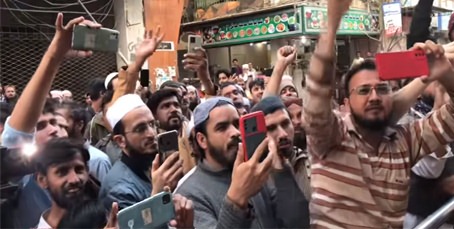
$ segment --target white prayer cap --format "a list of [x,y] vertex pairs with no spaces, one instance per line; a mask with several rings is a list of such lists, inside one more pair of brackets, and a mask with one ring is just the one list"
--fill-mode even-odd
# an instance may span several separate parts
[[137,108],[142,106],[146,106],[146,105],[140,97],[139,95],[133,94],[126,94],[128,95],[124,95],[117,99],[111,107],[109,107],[106,113],[106,117],[112,129],[113,129],[118,122],[131,111]]
[[242,67],[242,69],[249,69],[249,65],[247,64],[243,64]]
[[108,89],[108,86],[109,84],[113,79],[114,78],[118,76],[118,72],[113,72],[109,74],[106,78],[104,84],[105,84],[105,88]]

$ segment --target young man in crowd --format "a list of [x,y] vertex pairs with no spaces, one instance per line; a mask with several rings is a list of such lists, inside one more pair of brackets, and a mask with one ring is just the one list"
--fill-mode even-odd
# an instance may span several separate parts
[[68,124],[68,134],[70,139],[81,142],[85,142],[88,151],[90,155],[89,167],[89,171],[91,175],[101,182],[104,178],[112,166],[110,162],[109,157],[103,152],[91,145],[84,137],[84,132],[89,120],[88,114],[85,109],[74,102],[64,102],[57,106],[56,113],[63,116],[67,120]]
[[105,85],[108,85],[104,82],[108,79],[96,78],[90,82],[90,88],[89,92],[91,101],[90,113],[94,115],[91,117],[86,129],[86,132],[84,133],[85,137],[92,145],[97,145],[98,141],[110,133],[108,125],[104,119],[103,105],[106,105],[103,102],[106,95],[107,90]]
[[220,85],[220,96],[227,97],[225,98],[230,98],[234,104],[243,104],[243,95],[240,90],[238,85],[233,82],[227,82]]
[[191,85],[189,85],[187,86],[188,92],[189,104],[189,108],[192,112],[194,110],[196,106],[200,104],[200,97],[197,88]]
[[[270,96],[263,99],[251,109],[251,112],[262,111],[265,115],[265,121],[267,129],[267,136],[274,139],[278,147],[278,153],[284,158],[288,159],[291,163],[295,176],[297,182],[299,187],[304,194],[307,200],[311,200],[310,177],[310,163],[306,151],[306,143],[304,131],[302,131],[301,116],[302,107],[301,102],[295,101],[298,106],[292,107],[292,114],[290,111],[284,104],[278,96]],[[301,100],[293,97],[292,99]],[[295,109],[299,109],[299,115],[297,110]],[[299,122],[295,120],[299,118]],[[294,146],[301,146],[302,148]]]
[[166,81],[161,85],[160,90],[167,89],[171,89],[176,91],[181,98],[181,104],[180,102],[182,113],[187,120],[191,120],[192,113],[190,109],[189,108],[189,102],[188,91],[185,85],[181,83],[172,81]]
[[6,85],[4,88],[5,102],[6,102],[13,105],[16,103],[17,99],[16,86],[12,85]]
[[108,110],[106,116],[109,121],[110,126],[113,126],[113,138],[123,151],[121,158],[114,165],[103,181],[101,187],[99,197],[106,209],[110,208],[113,202],[117,202],[121,209],[130,206],[147,198],[152,194],[155,194],[163,190],[164,186],[175,188],[178,181],[183,174],[182,162],[178,160],[178,153],[175,153],[164,161],[157,171],[153,171],[152,175],[161,174],[151,177],[149,170],[158,152],[156,122],[150,110],[138,95],[132,94],[127,94],[117,99]]
[[90,183],[89,180],[88,166],[89,154],[83,143],[78,144],[68,139],[54,139],[43,145],[38,154],[36,161],[38,173],[38,182],[41,188],[48,190],[52,200],[52,205],[49,210],[44,211],[37,225],[36,229],[45,229],[56,228],[65,213],[73,206],[90,197],[89,188]]
[[[349,8],[351,0],[329,0],[328,5],[328,28],[326,33],[321,35],[318,45],[311,59],[306,89],[308,93],[304,98],[303,116],[305,120],[309,151],[312,157],[312,166],[311,183],[314,191],[311,206],[311,223],[316,227],[402,227],[402,220],[406,210],[409,184],[409,170],[422,156],[434,152],[438,147],[454,140],[451,135],[454,124],[452,101],[429,116],[410,124],[393,128],[389,123],[393,109],[391,86],[386,82],[380,81],[374,62],[366,60],[350,70],[346,75],[345,87],[348,92],[350,110],[351,114],[343,117],[333,111],[331,104],[332,82],[335,69],[335,54],[334,50],[337,29],[344,14]],[[445,56],[442,48],[429,41],[424,44],[417,44],[416,48],[424,50],[430,58],[431,75],[423,79],[424,84],[437,80],[444,86],[451,96],[454,89],[452,66]],[[444,153],[437,154],[441,158]]]
[[216,79],[218,79],[218,84],[221,85],[224,83],[226,83],[230,81],[230,77],[231,77],[230,73],[226,70],[219,70],[216,74]]
[[153,94],[147,104],[148,107],[152,112],[154,116],[159,123],[159,127],[158,132],[161,133],[174,130],[178,131],[178,142],[180,158],[183,162],[183,169],[184,173],[189,172],[196,164],[195,158],[192,155],[192,150],[188,141],[189,136],[187,136],[188,130],[188,123],[183,116],[181,106],[181,98],[177,92],[177,91],[170,89],[162,89]]
[[252,108],[255,104],[259,103],[262,98],[265,89],[264,80],[259,78],[250,82],[249,86],[249,90],[251,94],[251,96]]
[[[229,99],[222,97],[215,97],[204,102],[195,109],[194,116],[194,129],[195,135],[194,146],[200,160],[196,168],[183,179],[176,191],[194,202],[195,210],[194,227],[199,228],[309,228],[309,218],[301,218],[308,215],[307,202],[295,181],[291,170],[277,153],[276,144],[272,139],[263,141],[249,160],[245,161],[245,156],[240,143],[239,116],[237,111]],[[270,152],[263,161],[259,161],[268,147]],[[269,176],[273,178],[274,184],[267,184]]]

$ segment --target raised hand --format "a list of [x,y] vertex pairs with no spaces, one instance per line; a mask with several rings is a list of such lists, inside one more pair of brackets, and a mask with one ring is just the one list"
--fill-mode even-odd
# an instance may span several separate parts
[[352,2],[352,0],[328,0],[328,28],[332,30],[331,32],[336,32],[342,17],[349,9]]
[[413,46],[412,50],[418,49],[423,50],[426,54],[429,62],[430,70],[430,75],[427,77],[423,77],[422,80],[426,82],[432,82],[440,79],[448,74],[448,73],[453,71],[453,67],[444,52],[444,49],[442,45],[435,44],[435,43],[429,40],[424,43],[417,43]]
[[165,186],[171,187],[171,191],[175,189],[179,181],[183,175],[183,164],[181,160],[179,160],[179,152],[174,152],[164,161],[162,165],[159,165],[160,157],[158,153],[153,161],[151,173],[152,181],[152,186],[153,190],[151,196],[155,195],[163,190]]
[[296,56],[297,50],[295,46],[284,46],[280,48],[277,53],[277,60],[280,61],[284,62],[286,65],[290,65],[292,63],[296,60]]
[[153,30],[145,31],[143,39],[139,46],[136,48],[136,52],[135,54],[138,59],[144,62],[147,58],[153,54],[159,46],[162,41],[164,37],[164,33],[161,33],[161,28],[162,27],[158,26],[155,32]]
[[119,210],[118,205],[115,201],[113,204],[112,202],[112,207],[111,211],[109,215],[108,221],[104,229],[116,229],[118,224],[118,217],[117,219],[118,212]]
[[246,162],[244,160],[244,154],[242,145],[240,143],[232,174],[232,179],[231,184],[227,193],[227,197],[238,206],[242,208],[246,208],[250,198],[257,194],[262,188],[267,181],[272,167],[273,154],[268,154],[266,158],[261,162],[260,161],[268,146],[268,139],[265,139],[256,149],[253,156]]
[[73,29],[75,25],[85,25],[94,29],[100,29],[101,25],[84,19],[84,17],[79,17],[71,20],[65,25],[63,25],[63,14],[58,12],[57,18],[55,24],[56,32],[51,43],[49,47],[49,51],[51,52],[53,56],[57,58],[70,57],[86,57],[92,55],[92,51],[85,51],[71,50],[71,46],[72,40]]
[[194,213],[193,202],[190,200],[179,194],[175,194],[174,196],[173,194],[173,198],[175,209],[175,219],[170,221],[169,223],[171,227],[174,227],[178,229],[183,229],[194,228]]

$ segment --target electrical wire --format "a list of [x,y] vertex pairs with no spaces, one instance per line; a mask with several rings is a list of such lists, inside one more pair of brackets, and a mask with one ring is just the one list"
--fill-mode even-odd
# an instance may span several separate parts
[[[13,12],[14,11],[9,10],[10,14],[21,24],[33,30],[38,32],[42,35],[49,41],[51,40],[46,34],[38,29],[37,29],[32,25],[30,25],[24,22],[16,16]],[[4,4],[8,7],[6,8],[10,8],[10,7],[7,2],[6,0],[3,0]]]
[[13,0],[16,2],[22,5],[27,6],[34,9],[41,9],[45,10],[54,9],[60,9],[69,7],[71,5],[59,6],[50,7],[48,6],[39,6],[27,3],[20,0]]
[[[66,6],[64,7],[79,5],[79,2],[71,3],[54,3],[47,0],[42,0],[45,2],[50,5],[55,6]],[[86,2],[83,2],[83,4],[87,4],[95,2],[97,2],[97,0],[90,0]]]
[[[38,25],[48,27],[54,29],[55,27],[55,26],[40,20],[40,19],[37,18],[26,12],[22,11],[20,11],[25,17],[33,23],[33,25]],[[20,9],[20,8],[13,0],[9,1],[18,9]]]

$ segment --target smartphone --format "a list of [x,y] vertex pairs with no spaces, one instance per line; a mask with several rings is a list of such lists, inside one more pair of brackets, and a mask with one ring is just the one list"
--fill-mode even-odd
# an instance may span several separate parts
[[170,131],[162,133],[157,136],[160,159],[160,164],[162,164],[171,154],[176,152],[179,151],[178,136],[178,132],[175,130],[171,131]]
[[[259,146],[266,137],[267,132],[264,113],[261,110],[256,112],[250,113],[240,117],[240,130],[241,134],[243,149],[245,153],[245,161],[249,160],[253,155],[258,146]],[[263,161],[266,157],[267,153],[265,153],[259,161]]]
[[189,35],[188,38],[188,53],[193,53],[195,50],[195,48],[201,48],[203,43],[203,38],[199,35]]
[[162,192],[133,205],[123,209],[119,211],[118,216],[118,223],[120,229],[144,229],[165,228],[170,220],[175,219],[175,210],[172,198],[172,194],[169,192]]
[[147,69],[142,69],[140,73],[140,85],[143,87],[149,87],[149,70]]
[[76,25],[73,30],[72,43],[72,49],[77,50],[92,51],[109,52],[116,53],[118,49],[119,43],[119,32],[115,30],[105,28],[95,29],[82,25]]
[[420,50],[414,50],[412,51],[395,52],[387,53],[382,53],[376,54],[376,61],[378,73],[381,80],[397,80],[410,78],[414,78],[430,74],[428,60],[424,51]]

